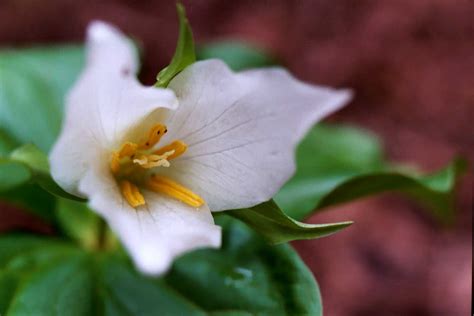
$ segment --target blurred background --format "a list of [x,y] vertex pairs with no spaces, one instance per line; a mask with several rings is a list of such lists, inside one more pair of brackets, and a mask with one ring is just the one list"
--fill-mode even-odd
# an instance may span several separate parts
[[[349,106],[329,119],[334,122],[351,123],[371,130],[382,138],[389,160],[415,164],[428,171],[444,166],[457,154],[462,154],[473,162],[474,150],[474,2],[467,0],[419,0],[377,1],[365,0],[231,1],[202,0],[184,2],[197,44],[224,39],[237,39],[263,47],[299,78],[309,82],[339,87],[352,87],[355,91],[355,98]],[[351,219],[357,222],[350,228],[329,238],[292,243],[318,279],[323,297],[325,315],[467,315],[471,308],[472,276],[472,239],[473,177],[471,171],[460,183],[457,201],[458,217],[454,227],[447,229],[440,226],[425,212],[407,199],[389,194],[352,203],[310,218],[309,223]],[[168,63],[174,51],[178,28],[174,1],[73,1],[1,0],[0,5],[0,46],[20,47],[35,44],[83,41],[85,27],[91,19],[102,19],[117,25],[125,32],[133,35],[142,43],[144,51],[142,81],[151,85],[157,72]],[[22,227],[48,232],[48,228],[29,216],[14,209],[3,207],[0,217],[0,230]]]

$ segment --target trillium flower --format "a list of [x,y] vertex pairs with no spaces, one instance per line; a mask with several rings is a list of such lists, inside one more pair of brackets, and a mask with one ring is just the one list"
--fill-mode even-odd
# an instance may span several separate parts
[[67,98],[65,119],[61,134],[50,155],[50,162],[53,177],[66,191],[88,199],[90,207],[105,219],[129,252],[137,268],[147,274],[160,274],[167,270],[175,257],[187,251],[201,247],[219,247],[221,243],[221,228],[214,224],[211,212],[251,207],[272,198],[295,171],[294,152],[295,146],[313,124],[342,106],[348,101],[351,93],[302,83],[282,69],[253,70],[234,73],[222,61],[214,60],[197,62],[189,66],[172,80],[167,88],[145,87],[136,80],[137,60],[133,46],[116,28],[101,22],[93,22],[88,29],[86,66]]

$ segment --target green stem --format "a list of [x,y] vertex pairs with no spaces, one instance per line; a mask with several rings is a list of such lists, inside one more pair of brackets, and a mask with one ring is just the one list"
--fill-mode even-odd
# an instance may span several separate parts
[[107,234],[107,225],[105,221],[101,218],[99,218],[98,228],[98,232],[97,249],[100,250],[106,250]]

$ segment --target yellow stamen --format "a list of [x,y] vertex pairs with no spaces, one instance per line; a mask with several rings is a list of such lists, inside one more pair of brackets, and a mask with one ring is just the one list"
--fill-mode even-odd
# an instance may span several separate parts
[[111,169],[114,174],[116,174],[120,171],[120,167],[121,167],[120,161],[122,158],[131,156],[135,154],[137,150],[138,146],[137,144],[129,142],[125,142],[121,147],[121,149],[117,152],[113,152],[111,159],[110,166]]
[[138,148],[138,145],[134,143],[130,142],[127,142],[123,144],[119,152],[119,154],[120,158],[127,157],[131,156],[135,154]]
[[165,153],[170,151],[174,151],[175,152],[166,159],[170,160],[176,158],[182,155],[187,149],[187,145],[183,142],[179,140],[177,140],[167,145],[162,147],[154,152],[154,154],[161,155]]
[[137,186],[126,180],[122,180],[120,183],[120,188],[123,195],[129,204],[130,206],[134,207],[134,208],[145,204],[145,201],[143,196],[139,191],[137,187]]
[[120,162],[119,153],[115,152],[112,155],[110,163],[110,167],[113,173],[116,174],[120,169]]
[[166,194],[172,197],[189,205],[189,206],[198,208],[204,204],[204,201],[201,197],[190,190],[171,180],[167,178],[155,175],[150,178],[147,184],[149,189],[155,192],[162,193]]
[[162,124],[157,124],[150,130],[146,140],[140,143],[126,142],[117,151],[113,152],[110,163],[110,167],[112,171],[118,179],[121,192],[128,204],[135,208],[146,203],[144,198],[135,184],[125,179],[130,179],[141,183],[148,177],[146,184],[149,189],[156,192],[165,194],[182,202],[192,207],[198,208],[206,202],[201,197],[190,190],[167,178],[163,177],[153,176],[149,177],[149,173],[142,169],[149,169],[157,167],[170,167],[169,160],[177,158],[187,151],[187,146],[183,141],[176,140],[154,151],[154,147],[167,132],[166,126]]
[[166,134],[167,130],[166,126],[162,124],[156,124],[150,131],[147,140],[141,144],[139,145],[140,149],[149,149],[159,142],[161,138],[164,134]]
[[145,200],[143,196],[136,185],[131,184],[131,186],[132,192],[135,198],[137,199],[141,206],[145,204]]

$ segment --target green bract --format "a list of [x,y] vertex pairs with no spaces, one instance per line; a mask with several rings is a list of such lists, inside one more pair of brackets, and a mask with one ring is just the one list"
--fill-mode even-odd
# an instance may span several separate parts
[[274,244],[282,243],[294,240],[319,238],[327,236],[336,232],[352,224],[352,222],[345,222],[326,224],[308,224],[296,221],[286,215],[278,206],[275,202],[270,201],[248,209],[234,210],[227,212],[232,216],[244,222],[264,237],[267,242]]
[[173,78],[186,67],[196,61],[193,36],[191,28],[185,14],[185,9],[181,4],[177,4],[177,8],[179,21],[179,37],[175,53],[169,65],[158,73],[157,80],[155,86],[160,87],[166,87]]

